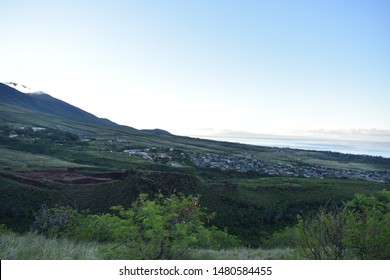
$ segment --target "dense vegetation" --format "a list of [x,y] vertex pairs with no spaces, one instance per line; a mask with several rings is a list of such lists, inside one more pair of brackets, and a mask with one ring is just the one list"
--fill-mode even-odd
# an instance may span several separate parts
[[[12,103],[0,103],[0,222],[10,229],[2,232],[1,258],[88,258],[95,259],[118,258],[365,258],[388,258],[388,247],[378,245],[388,240],[388,205],[384,198],[390,182],[390,158],[350,155],[337,153],[263,147],[182,137],[156,131],[140,131],[90,117],[86,120],[51,115]],[[38,248],[47,242],[48,246],[64,246],[85,248],[85,253],[42,255]],[[18,240],[19,244],[41,244],[28,252],[20,253],[21,248],[13,250],[15,242],[7,243],[11,239]],[[376,240],[365,239],[356,232],[366,232],[368,236],[377,236]],[[176,216],[189,207],[194,211],[182,217]],[[263,169],[251,168],[257,165],[263,165]],[[360,209],[356,204],[368,206]],[[366,247],[372,243],[372,250]]]
[[[42,203],[50,207],[57,205],[68,206],[82,210],[88,209],[93,214],[108,213],[113,205],[130,205],[142,193],[147,193],[152,197],[159,192],[167,196],[179,192],[189,195],[200,195],[200,203],[211,211],[218,214],[210,223],[222,229],[226,228],[228,232],[239,237],[243,244],[254,246],[262,245],[264,239],[274,231],[295,223],[297,214],[306,215],[315,212],[329,201],[339,204],[352,198],[355,193],[369,194],[382,189],[384,184],[359,181],[341,180],[328,180],[289,178],[267,178],[203,181],[199,180],[196,176],[184,173],[155,171],[147,172],[130,170],[122,172],[99,172],[101,179],[108,177],[114,177],[118,180],[95,184],[77,184],[73,181],[66,181],[58,182],[48,176],[46,180],[27,180],[25,172],[21,178],[15,174],[3,173],[4,178],[0,178],[0,208],[1,222],[16,230],[23,231],[28,230],[30,225],[34,218],[33,213],[39,210]],[[89,180],[90,170],[79,173],[64,171],[55,171],[55,176],[84,176],[81,180]]]
[[139,198],[134,202],[130,208],[125,208],[121,206],[111,207],[112,213],[106,213],[98,215],[81,213],[71,208],[64,207],[48,209],[42,208],[33,225],[33,230],[48,237],[66,237],[81,240],[86,240],[100,242],[109,242],[117,244],[110,248],[114,257],[132,258],[143,259],[175,259],[181,256],[190,249],[202,247],[217,249],[224,247],[232,247],[239,244],[235,238],[212,226],[206,227],[205,220],[212,219],[212,215],[207,215],[198,203],[198,198],[191,196],[175,195],[165,198],[160,194],[156,196],[154,200],[150,200],[146,194],[141,194]]
[[[235,248],[237,256],[249,258],[248,249],[237,249],[241,244],[237,238],[206,224],[215,214],[207,214],[205,209],[200,206],[197,197],[180,195],[163,196],[159,194],[151,201],[148,196],[143,194],[128,209],[121,206],[112,207],[112,212],[98,215],[78,211],[69,207],[47,208],[43,206],[37,214],[31,229],[34,233],[25,234],[24,237],[16,236],[8,231],[5,226],[0,227],[0,257],[5,258],[85,258],[128,259],[226,258],[222,253],[213,257],[211,252],[228,252]],[[356,194],[354,199],[350,200],[341,207],[336,206],[329,209],[324,208],[311,217],[298,217],[298,224],[275,233],[266,241],[271,250],[254,253],[260,258],[271,251],[273,251],[269,258],[337,259],[390,259],[390,191],[383,190],[372,196]],[[69,252],[61,257],[55,252],[60,244],[81,244],[79,250],[93,253]],[[59,241],[49,248],[43,257],[35,247],[37,243],[53,243],[53,239]],[[26,248],[20,248],[19,244],[12,243],[17,249],[9,245],[9,236],[20,239]],[[34,240],[30,246],[23,239]],[[283,246],[292,249],[279,252]],[[47,242],[43,241],[42,235],[47,238]]]
[[348,202],[342,207],[329,210],[323,209],[313,217],[309,219],[304,219],[300,218],[296,229],[297,233],[297,244],[300,246],[303,257],[314,259],[390,259],[390,191],[381,191],[375,196],[368,196],[357,194],[354,199]]

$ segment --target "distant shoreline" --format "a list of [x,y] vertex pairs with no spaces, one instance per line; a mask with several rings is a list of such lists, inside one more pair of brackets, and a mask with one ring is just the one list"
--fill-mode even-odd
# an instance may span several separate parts
[[258,137],[246,137],[206,136],[193,136],[198,138],[221,141],[262,146],[266,146],[283,148],[287,148],[308,150],[323,151],[338,152],[346,154],[364,155],[375,156],[380,156],[386,158],[390,158],[390,143],[386,142],[372,141],[346,140],[323,139],[319,138],[291,137],[276,136],[274,137],[266,137],[262,138]]

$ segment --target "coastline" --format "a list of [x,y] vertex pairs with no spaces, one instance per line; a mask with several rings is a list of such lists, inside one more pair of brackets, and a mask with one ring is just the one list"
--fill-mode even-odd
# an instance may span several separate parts
[[228,136],[230,137],[222,136],[207,136],[204,135],[200,136],[192,136],[205,139],[245,144],[283,148],[287,148],[307,150],[324,151],[337,152],[347,154],[363,155],[384,157],[385,158],[390,158],[390,143],[382,141],[352,140],[345,140],[327,139],[304,137],[271,136],[259,137],[252,137]]

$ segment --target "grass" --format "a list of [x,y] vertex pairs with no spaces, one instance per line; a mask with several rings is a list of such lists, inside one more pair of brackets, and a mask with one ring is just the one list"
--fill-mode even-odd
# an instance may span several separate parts
[[312,157],[314,158],[309,158],[305,160],[305,164],[312,165],[317,165],[322,166],[327,168],[340,169],[360,170],[375,171],[379,171],[382,169],[372,164],[363,163],[355,162],[339,162],[335,160],[327,160],[319,159]]
[[[20,234],[8,231],[5,231],[0,234],[0,259],[5,260],[74,260],[125,259],[121,253],[121,250],[112,250],[109,244],[103,245],[95,243],[83,241],[75,241],[64,238],[45,238],[44,236],[30,232]],[[182,258],[194,260],[268,260],[291,259],[295,257],[294,250],[289,248],[281,249],[261,249],[239,248],[233,248],[231,249],[214,250],[208,249],[197,249],[191,250]]]
[[56,168],[83,167],[83,165],[78,164],[45,155],[38,155],[30,153],[13,150],[0,147],[0,152],[1,156],[0,163],[0,169],[7,169],[11,168],[18,169],[41,168]]
[[186,257],[189,259],[198,260],[271,260],[290,259],[295,257],[294,250],[289,248],[281,249],[265,249],[235,248],[230,249],[214,250],[207,249],[203,249],[191,250]]
[[[321,152],[300,150],[275,148],[233,143],[214,141],[187,137],[164,135],[157,135],[136,130],[128,127],[102,124],[79,121],[58,116],[44,114],[33,110],[7,104],[0,104],[0,124],[9,125],[17,124],[43,127],[68,131],[77,131],[78,134],[90,138],[98,138],[104,140],[105,144],[101,144],[90,148],[97,149],[104,147],[105,148],[123,145],[129,147],[172,147],[186,151],[208,153],[212,153],[243,156],[253,156],[261,160],[268,160],[274,162],[282,162],[322,166],[330,168],[373,170],[388,170],[390,167],[390,161],[381,159],[353,156],[349,156],[336,153]],[[106,141],[111,140],[110,145]]]
[[[174,148],[183,152],[195,152],[254,158],[275,163],[291,163],[297,165],[316,165],[330,168],[390,171],[390,160],[381,158],[346,155],[336,153],[274,148],[165,135],[156,135],[135,130],[128,127],[103,125],[46,115],[26,109],[0,104],[0,126],[12,129],[20,125],[46,127],[46,131],[39,142],[23,136],[9,139],[8,133],[0,134],[0,220],[15,230],[25,230],[33,217],[32,213],[43,203],[50,206],[61,205],[70,205],[96,213],[107,211],[113,205],[129,205],[134,197],[143,191],[151,194],[161,191],[166,194],[181,192],[201,196],[201,205],[218,214],[212,223],[221,228],[228,228],[229,232],[238,236],[248,246],[262,246],[259,236],[263,238],[275,230],[294,223],[298,214],[308,214],[331,202],[338,203],[352,198],[355,193],[371,193],[384,188],[389,188],[389,184],[382,184],[355,180],[290,178],[284,177],[264,177],[255,173],[246,174],[234,171],[223,171],[210,168],[198,168],[187,159],[181,158],[166,164],[128,156],[122,152],[126,149],[148,147]],[[43,177],[39,182],[24,179],[21,173],[31,170],[41,170],[58,169],[88,170],[99,172],[119,171],[134,169],[128,177],[100,184],[81,184],[63,183]],[[66,137],[64,131],[76,133],[82,138],[89,138],[88,144],[77,139]],[[58,142],[56,137],[61,135],[65,138]]]
[[92,260],[101,259],[98,252],[99,246],[93,243],[71,241],[67,239],[47,239],[43,236],[32,233],[26,233],[22,235],[11,232],[5,232],[0,235],[0,259],[5,260],[5,259],[10,260]]

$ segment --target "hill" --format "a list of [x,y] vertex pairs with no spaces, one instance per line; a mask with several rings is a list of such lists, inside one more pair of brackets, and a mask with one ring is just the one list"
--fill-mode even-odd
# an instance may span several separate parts
[[67,205],[100,213],[108,210],[113,205],[128,205],[141,193],[154,194],[160,192],[167,194],[178,192],[201,195],[201,203],[218,216],[211,223],[239,236],[245,244],[257,245],[262,243],[264,237],[279,229],[296,221],[296,214],[308,214],[331,201],[338,204],[353,197],[354,192],[369,193],[389,187],[390,177],[390,160],[379,157],[361,156],[336,153],[274,148],[214,141],[173,135],[160,129],[150,130],[139,130],[102,119],[46,94],[26,94],[4,84],[0,85],[0,221],[15,229],[27,230],[33,219],[33,214],[43,203],[49,206]]
[[104,125],[115,125],[114,123],[104,119],[101,119],[89,113],[60,100],[53,97],[48,94],[40,92],[26,94],[4,84],[0,83],[0,103],[15,106],[21,109],[30,110],[43,114],[47,114],[62,118],[88,123],[94,123]]

